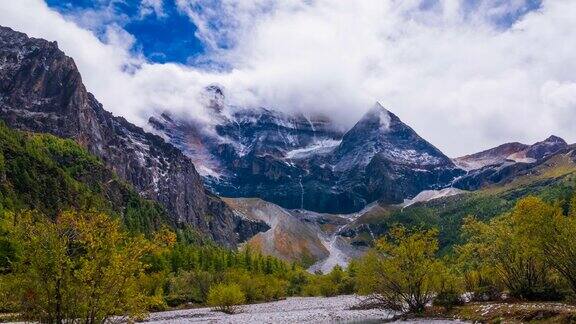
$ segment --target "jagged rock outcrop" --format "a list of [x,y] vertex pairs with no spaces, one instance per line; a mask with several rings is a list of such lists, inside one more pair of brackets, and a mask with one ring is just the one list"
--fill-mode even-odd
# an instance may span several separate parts
[[11,127],[36,132],[50,133],[61,137],[72,138],[98,157],[119,176],[131,184],[145,197],[158,201],[166,208],[174,226],[191,226],[221,243],[231,246],[268,227],[262,224],[240,218],[216,196],[205,190],[201,179],[192,162],[177,149],[156,136],[146,132],[122,118],[113,116],[86,90],[74,61],[59,50],[56,43],[32,38],[6,27],[0,27],[0,117]]
[[[247,109],[237,109],[231,112],[220,113],[224,108],[213,109],[214,105],[210,104],[208,110],[213,123],[208,125],[194,121],[193,116],[172,116],[166,113],[151,117],[149,121],[158,134],[180,149],[192,159],[208,185],[218,194],[225,197],[258,197],[278,204],[286,208],[303,208],[317,210],[339,207],[329,205],[335,200],[328,183],[322,180],[333,178],[329,165],[321,166],[320,161],[339,144],[343,132],[332,125],[328,119],[320,116],[309,117],[301,114],[291,115],[263,108]],[[212,87],[207,95],[209,103],[221,102],[221,99],[213,99],[221,96],[222,91]]]

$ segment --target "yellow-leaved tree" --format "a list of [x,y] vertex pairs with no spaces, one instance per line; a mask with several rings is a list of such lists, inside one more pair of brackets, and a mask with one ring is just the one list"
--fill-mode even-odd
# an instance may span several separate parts
[[557,249],[559,241],[555,237],[553,223],[561,224],[564,217],[560,208],[546,203],[537,197],[525,197],[518,202],[511,212],[495,218],[488,223],[484,223],[472,218],[467,219],[463,228],[467,243],[457,248],[467,272],[466,277],[484,277],[484,283],[488,282],[494,286],[499,286],[508,291],[512,297],[529,300],[554,300],[562,298],[558,273],[553,270],[547,250],[542,247],[550,245],[550,249]]
[[566,216],[560,207],[547,204],[538,198],[531,197],[520,201],[511,215],[517,219],[518,225],[522,235],[529,238],[538,248],[540,257],[566,281],[570,287],[574,296],[576,293],[576,195],[571,200],[569,211]]
[[11,276],[11,295],[23,316],[28,319],[44,322],[61,323],[74,319],[87,323],[101,323],[113,316],[137,318],[144,315],[148,300],[139,287],[139,279],[144,275],[145,265],[142,260],[145,255],[153,251],[153,245],[142,236],[132,236],[123,231],[119,220],[111,218],[105,214],[88,212],[65,212],[52,221],[43,216],[28,212],[15,215],[9,233],[10,238],[17,248],[17,255]]
[[432,230],[410,233],[406,229],[399,227],[393,229],[388,238],[383,238],[376,241],[376,249],[370,252],[358,262],[357,282],[360,293],[369,295],[368,303],[373,303],[387,309],[405,312],[420,313],[424,311],[425,307],[442,288],[447,271],[445,265],[435,256],[438,250],[437,231]]

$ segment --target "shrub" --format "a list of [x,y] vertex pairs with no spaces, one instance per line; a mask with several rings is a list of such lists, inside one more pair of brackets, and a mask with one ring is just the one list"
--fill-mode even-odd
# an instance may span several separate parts
[[443,307],[447,311],[451,311],[454,307],[463,305],[464,303],[461,293],[454,291],[444,291],[439,293],[435,296],[433,301],[433,305]]
[[303,289],[304,295],[309,296],[320,296],[329,297],[334,296],[338,294],[338,287],[335,283],[331,281],[329,275],[316,275],[311,278],[307,284]]
[[240,305],[246,302],[246,298],[239,285],[237,284],[218,284],[210,289],[208,296],[207,302],[209,306],[213,307],[214,310],[223,312],[229,314],[233,314],[237,313],[241,311]]
[[167,283],[168,279],[168,274],[165,272],[159,272],[157,273],[151,273],[140,276],[138,283],[140,289],[148,298],[148,310],[153,311],[164,311],[168,309],[168,306],[166,298],[164,298],[165,294],[165,287]]
[[168,287],[167,301],[170,306],[176,306],[181,304],[190,302],[197,303],[202,303],[206,302],[210,287],[214,281],[213,275],[206,271],[180,271],[168,280]]
[[345,294],[351,294],[355,292],[355,284],[354,280],[351,276],[351,273],[343,270],[341,266],[337,265],[331,270],[331,272],[325,275],[315,275],[310,277],[302,292],[307,296],[321,296],[328,297]]
[[482,302],[493,301],[498,301],[502,299],[503,293],[501,288],[489,277],[484,276],[474,271],[465,274],[466,282],[466,290],[471,293],[471,300],[476,301]]
[[142,260],[144,255],[151,252],[153,246],[141,236],[132,237],[123,232],[119,221],[98,213],[88,213],[64,212],[53,222],[42,216],[26,213],[15,215],[14,226],[9,229],[9,237],[18,247],[19,254],[13,266],[12,282],[20,286],[10,294],[24,318],[44,322],[62,322],[68,319],[77,319],[87,323],[104,322],[112,316],[117,315],[138,318],[144,315],[149,299],[145,296],[139,283],[144,275],[145,266]]
[[433,301],[433,305],[443,307],[447,312],[453,309],[454,307],[463,305],[465,301],[463,297],[463,285],[462,278],[456,273],[454,268],[443,267],[445,272],[438,274],[439,279],[439,283],[437,287],[437,293],[434,297]]
[[544,258],[552,268],[556,270],[558,274],[566,280],[571,290],[573,295],[576,295],[576,241],[573,234],[576,233],[576,195],[571,200],[570,209],[567,216],[559,213],[539,215],[540,217],[530,222],[532,226],[528,234],[536,238],[541,249]]
[[251,273],[243,269],[231,269],[225,273],[223,282],[230,283],[236,283],[240,286],[246,297],[246,301],[250,303],[255,302],[264,302],[276,300],[283,298],[287,295],[288,286],[288,282],[273,275],[268,275],[260,273]]
[[445,272],[443,263],[437,259],[435,255],[438,249],[438,245],[436,237],[436,231],[426,231],[410,234],[403,228],[395,228],[388,239],[381,239],[376,242],[377,250],[367,254],[362,260],[358,267],[357,279],[360,292],[369,295],[370,303],[377,303],[381,307],[397,311],[416,313],[424,312],[425,307],[432,299],[434,294],[439,288],[441,281],[441,277]]
[[471,218],[467,219],[464,227],[464,232],[468,237],[468,243],[458,248],[458,252],[464,256],[467,272],[473,271],[489,275],[485,277],[479,277],[480,291],[488,298],[499,284],[507,289],[511,297],[524,300],[557,300],[564,297],[560,282],[542,245],[552,239],[553,235],[547,231],[548,226],[557,215],[561,215],[561,209],[547,204],[538,198],[528,197],[519,201],[512,211],[497,218],[488,223],[483,223]]

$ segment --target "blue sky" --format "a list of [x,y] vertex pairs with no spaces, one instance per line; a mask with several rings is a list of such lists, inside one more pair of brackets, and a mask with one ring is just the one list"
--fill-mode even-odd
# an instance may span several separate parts
[[[197,28],[184,13],[179,12],[173,0],[164,0],[163,15],[159,16],[152,12],[142,17],[140,11],[140,1],[130,0],[123,1],[115,0],[46,0],[47,4],[52,8],[67,16],[72,17],[81,25],[90,29],[100,37],[104,36],[105,27],[110,24],[116,24],[135,37],[136,43],[133,50],[144,54],[149,61],[161,63],[169,62],[188,63],[204,51],[203,43],[195,37]],[[82,17],[88,13],[99,18],[92,21]]]
[[[142,16],[141,7],[142,0],[46,0],[47,4],[53,9],[67,16],[71,17],[83,27],[91,29],[98,37],[104,38],[106,25],[115,24],[122,28],[134,37],[136,42],[132,50],[138,53],[142,53],[149,61],[159,63],[174,62],[193,65],[198,57],[205,53],[205,44],[196,36],[197,28],[188,16],[177,8],[175,0],[153,0],[163,5],[161,15],[152,11]],[[542,0],[525,0],[522,6],[514,10],[506,10],[502,13],[496,13],[490,17],[493,23],[500,28],[508,28],[520,17],[531,11],[539,8]],[[485,9],[482,6],[489,2],[491,6],[500,5],[505,6],[515,0],[465,0],[463,17]],[[219,0],[212,1],[199,1],[195,10],[201,11],[206,7],[218,10]],[[421,9],[433,9],[439,0],[422,0]],[[228,44],[217,44],[223,48]]]
[[[541,7],[542,0],[525,0],[522,6],[521,6],[515,10],[506,10],[505,12],[497,14],[493,18],[493,23],[503,28],[508,28],[521,17],[527,13],[531,11],[536,10]],[[467,8],[465,9],[469,12],[473,12],[478,10],[482,10],[481,5],[487,2],[482,0],[467,0],[463,3],[465,3]],[[492,0],[491,3],[501,4],[504,5],[507,3],[512,3],[515,1],[507,0]]]

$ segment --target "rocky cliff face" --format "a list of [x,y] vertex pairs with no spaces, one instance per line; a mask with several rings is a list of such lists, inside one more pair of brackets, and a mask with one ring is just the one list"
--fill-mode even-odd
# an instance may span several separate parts
[[38,39],[29,38],[24,34],[16,32],[8,28],[0,27],[0,116],[10,127],[36,132],[51,133],[61,137],[73,138],[102,160],[123,179],[132,184],[143,196],[157,201],[163,205],[169,213],[173,224],[179,226],[190,225],[221,243],[232,246],[266,228],[262,223],[248,221],[236,215],[218,198],[206,190],[192,162],[178,150],[158,137],[146,132],[123,119],[105,111],[92,94],[88,93],[73,60],[60,51],[56,43]]
[[200,171],[210,186],[220,195],[230,197],[258,197],[285,207],[332,213],[348,213],[360,210],[369,203],[379,199],[387,203],[401,203],[403,199],[413,197],[422,190],[442,188],[463,171],[455,167],[451,160],[430,144],[420,137],[397,117],[378,105],[371,110],[348,132],[341,130],[326,117],[287,114],[262,108],[250,109],[224,106],[223,91],[217,87],[210,87],[207,91],[207,109],[212,121],[210,125],[203,125],[188,116],[179,117],[162,114],[150,118],[150,123],[159,135],[180,148],[200,166]]
[[309,117],[301,114],[291,115],[262,108],[237,108],[231,111],[215,103],[221,102],[222,91],[215,86],[208,90],[208,112],[212,120],[208,125],[199,123],[189,116],[171,116],[165,113],[150,118],[150,123],[157,133],[171,143],[178,147],[194,161],[207,184],[219,195],[227,197],[258,197],[288,208],[303,208],[315,210],[327,210],[335,199],[330,189],[331,183],[323,180],[332,177],[332,170],[327,166],[321,166],[321,162],[339,144],[343,133],[327,119],[322,117]]

